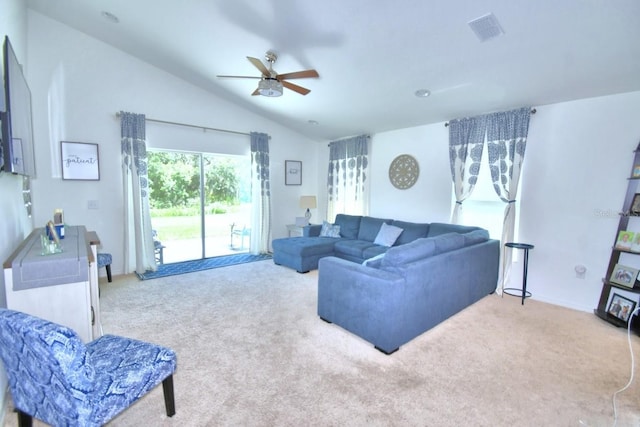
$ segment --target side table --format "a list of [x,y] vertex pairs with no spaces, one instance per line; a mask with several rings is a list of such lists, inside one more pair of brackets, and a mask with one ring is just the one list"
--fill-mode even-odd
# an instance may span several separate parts
[[534,246],[530,244],[509,242],[510,243],[505,243],[505,247],[508,247],[514,249],[520,249],[524,250],[523,272],[522,289],[514,288],[504,288],[502,292],[512,296],[521,297],[522,301],[521,305],[524,305],[524,299],[533,295],[526,290],[527,282],[528,258],[529,249],[530,250],[534,248]]
[[302,226],[298,226],[294,224],[287,224],[286,227],[288,231],[288,237],[302,237],[303,235],[303,228]]

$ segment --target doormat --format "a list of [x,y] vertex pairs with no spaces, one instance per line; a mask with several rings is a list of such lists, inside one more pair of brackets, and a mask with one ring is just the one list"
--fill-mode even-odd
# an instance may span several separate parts
[[145,280],[205,270],[239,264],[272,259],[272,254],[260,254],[256,255],[244,253],[209,258],[164,264],[159,265],[157,271],[148,271],[142,274],[136,273],[141,280]]

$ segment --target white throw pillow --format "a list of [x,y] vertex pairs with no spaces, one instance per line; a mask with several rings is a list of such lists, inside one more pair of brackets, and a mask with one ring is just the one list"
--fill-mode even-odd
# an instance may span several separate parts
[[403,229],[399,227],[382,223],[381,227],[374,241],[374,244],[390,247],[394,244],[400,235],[403,231]]
[[337,238],[341,237],[340,234],[340,227],[339,225],[331,224],[326,221],[323,221],[323,223],[320,234],[320,237],[332,237]]

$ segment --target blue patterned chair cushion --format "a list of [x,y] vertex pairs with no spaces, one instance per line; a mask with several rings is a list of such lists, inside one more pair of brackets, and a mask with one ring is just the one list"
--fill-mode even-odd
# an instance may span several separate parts
[[106,335],[85,345],[72,329],[23,313],[6,309],[0,309],[0,355],[5,367],[14,404],[16,408],[51,425],[60,426],[98,426],[103,425],[173,373],[176,367],[176,354],[167,348],[118,336]]
[[98,253],[97,255],[98,263],[98,267],[103,267],[112,263],[112,255],[109,253]]

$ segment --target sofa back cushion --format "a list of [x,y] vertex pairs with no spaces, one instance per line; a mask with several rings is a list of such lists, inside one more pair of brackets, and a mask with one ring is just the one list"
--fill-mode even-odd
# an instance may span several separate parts
[[437,254],[441,253],[448,252],[461,248],[465,246],[465,240],[464,235],[457,233],[447,233],[433,237],[436,249]]
[[406,244],[415,240],[419,238],[426,237],[429,229],[429,223],[416,223],[401,221],[394,220],[391,224],[403,229],[403,231],[395,242],[395,246]]
[[360,223],[357,239],[372,242],[375,240],[380,230],[383,223],[391,224],[391,220],[387,219],[376,218],[367,216],[363,216]]
[[398,267],[404,264],[412,262],[446,252],[449,252],[461,248],[465,246],[465,239],[463,235],[456,233],[447,233],[435,237],[425,238],[419,238],[413,241],[403,245],[390,248],[382,260],[381,264],[381,268],[390,267]]
[[403,229],[399,227],[385,223],[382,223],[379,231],[373,243],[379,245],[389,247],[393,246],[397,240],[399,236],[403,231]]
[[464,246],[468,246],[483,242],[488,241],[490,237],[488,231],[484,229],[478,229],[480,230],[475,230],[468,233],[463,234],[464,240]]
[[431,223],[429,227],[428,233],[427,237],[432,237],[448,233],[457,233],[462,234],[470,232],[476,230],[483,229],[476,226],[466,226],[457,224],[439,223]]
[[419,259],[428,257],[436,253],[436,248],[434,239],[424,238],[420,238],[403,245],[390,248],[386,253],[381,262],[381,267],[392,267],[401,265],[418,260]]
[[340,233],[341,237],[351,239],[357,239],[360,226],[361,216],[356,216],[344,214],[336,214],[335,224],[340,226]]

